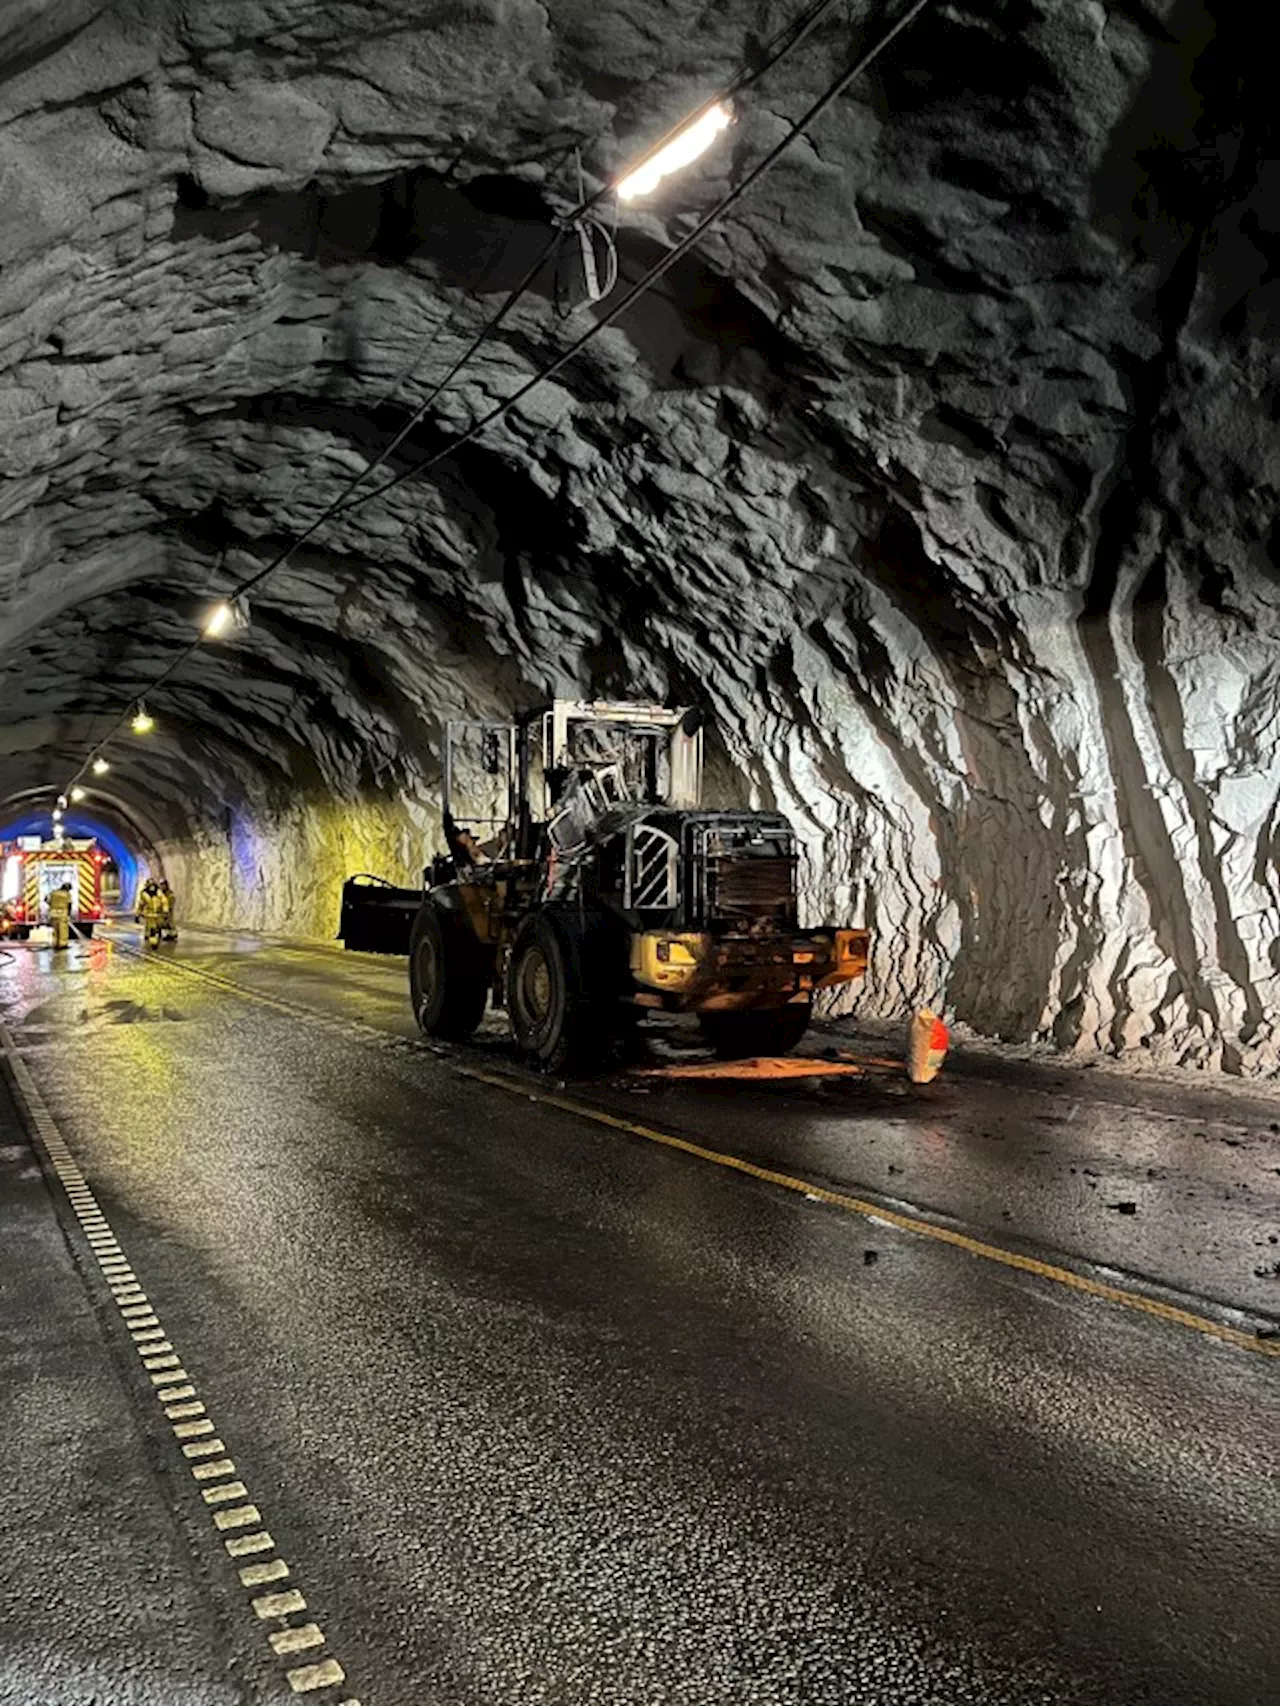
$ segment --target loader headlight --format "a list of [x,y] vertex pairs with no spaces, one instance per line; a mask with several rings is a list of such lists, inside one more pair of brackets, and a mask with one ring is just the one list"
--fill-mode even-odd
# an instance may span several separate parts
[[659,962],[690,966],[697,964],[697,958],[684,943],[664,939],[658,941],[656,948],[656,957]]

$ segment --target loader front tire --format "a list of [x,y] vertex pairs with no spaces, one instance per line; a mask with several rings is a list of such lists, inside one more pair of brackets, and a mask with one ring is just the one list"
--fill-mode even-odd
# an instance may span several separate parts
[[525,919],[516,934],[509,959],[506,990],[509,1019],[515,1044],[528,1063],[552,1073],[569,1074],[587,1072],[602,1065],[608,1051],[609,1029],[604,1017],[607,1006],[588,986],[590,979],[584,976],[582,944],[546,913],[534,913]]

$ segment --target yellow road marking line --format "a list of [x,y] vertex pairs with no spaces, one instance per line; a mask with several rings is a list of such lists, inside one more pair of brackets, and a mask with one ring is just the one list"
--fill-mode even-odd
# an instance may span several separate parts
[[188,1383],[174,1388],[157,1391],[156,1396],[160,1402],[167,1404],[194,1397],[196,1390],[194,1386]]
[[345,1673],[338,1662],[330,1658],[313,1665],[296,1668],[287,1672],[287,1679],[294,1693],[305,1693],[336,1685],[345,1680]]
[[231,1459],[226,1457],[216,1460],[196,1463],[191,1466],[192,1477],[200,1481],[235,1474],[235,1464]]
[[306,1602],[304,1597],[297,1589],[290,1589],[286,1591],[262,1595],[252,1600],[253,1609],[260,1619],[267,1620],[292,1615],[306,1610]]
[[254,1527],[262,1521],[261,1514],[257,1507],[251,1503],[228,1510],[214,1510],[213,1515],[213,1523],[221,1531],[239,1528]]
[[171,1404],[165,1406],[165,1414],[168,1419],[178,1421],[185,1420],[190,1417],[201,1416],[206,1413],[206,1407],[201,1401],[196,1401]]
[[247,1499],[247,1489],[241,1481],[234,1480],[222,1485],[202,1490],[202,1499],[208,1505]]
[[278,1655],[290,1655],[325,1645],[325,1636],[317,1625],[311,1623],[296,1627],[271,1632],[268,1637],[271,1646]]
[[556,1093],[535,1090],[517,1081],[461,1064],[453,1066],[458,1074],[575,1115],[863,1218],[889,1224],[898,1230],[955,1248],[978,1258],[1041,1278],[1091,1297],[1189,1329],[1241,1349],[1267,1357],[1280,1358],[1280,1340],[1265,1339],[1231,1325],[1129,1289],[1092,1278],[1068,1268],[995,1245],[959,1231],[741,1158],[597,1109]]
[[176,1423],[171,1429],[176,1439],[183,1440],[189,1440],[199,1438],[211,1434],[214,1430],[214,1424],[207,1419],[192,1421],[184,1421]]
[[276,1549],[275,1544],[269,1532],[263,1531],[256,1534],[241,1536],[235,1536],[226,1540],[224,1544],[227,1553],[234,1558]]
[[277,1558],[269,1562],[247,1566],[239,1570],[239,1577],[243,1587],[250,1588],[289,1578],[290,1573],[289,1566],[282,1560]]
[[219,1438],[214,1438],[195,1441],[182,1447],[183,1456],[193,1460],[224,1453],[227,1449],[223,1441]]
[[[459,1075],[681,1153],[862,1218],[881,1222],[907,1233],[958,1249],[977,1258],[1024,1273],[1107,1303],[1195,1331],[1238,1349],[1271,1358],[1280,1358],[1280,1338],[1266,1338],[1197,1312],[992,1243],[929,1220],[794,1176],[641,1124],[564,1096],[451,1060],[451,1069]],[[221,975],[146,953],[138,955],[175,973],[195,976],[245,999],[331,1027],[389,1038],[391,1033],[253,991]]]

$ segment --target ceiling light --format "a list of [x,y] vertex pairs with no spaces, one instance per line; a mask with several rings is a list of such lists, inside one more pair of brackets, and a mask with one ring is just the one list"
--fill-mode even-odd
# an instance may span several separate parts
[[242,596],[219,602],[210,609],[204,620],[201,634],[206,638],[220,638],[248,628],[250,620],[248,599]]
[[732,110],[726,103],[716,102],[617,183],[616,192],[620,201],[628,201],[650,193],[663,178],[691,163],[707,150],[715,139],[733,120]]
[[131,721],[132,732],[138,735],[143,735],[152,731],[154,727],[154,720],[147,711],[145,705],[140,702],[138,705]]
[[55,807],[52,812],[52,818],[55,824],[61,820],[63,814],[61,808]]
[[56,803],[59,808],[65,808],[68,804],[68,798],[66,794],[60,794],[57,799]]
[[94,774],[100,776],[106,774],[110,768],[109,762],[100,757],[95,759],[92,765],[92,770]]
[[70,798],[72,802],[77,802],[81,801],[85,798],[86,790],[80,786],[73,786],[70,792]]

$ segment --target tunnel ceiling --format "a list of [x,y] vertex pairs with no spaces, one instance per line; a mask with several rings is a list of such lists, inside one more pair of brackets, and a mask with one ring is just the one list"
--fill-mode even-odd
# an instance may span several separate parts
[[[718,786],[790,810],[808,843],[811,905],[874,925],[873,1010],[938,996],[984,1030],[1259,1069],[1274,1065],[1280,896],[1271,859],[1277,789],[1276,329],[1280,166],[1258,50],[1236,8],[1141,0],[996,0],[934,5],[652,292],[479,442],[319,533],[255,595],[249,632],[203,648],[154,706],[161,735],[118,751],[111,788],[181,837],[247,810],[264,834],[284,801],[385,799],[425,819],[442,715],[530,704],[549,689],[701,700],[719,719]],[[210,597],[273,556],[333,498],[428,394],[577,197],[577,162],[594,187],[760,54],[800,7],[750,0],[467,0],[103,5],[94,0],[0,0],[9,64],[0,93],[0,358],[3,362],[1,792],[49,783],[187,638]],[[633,280],[768,149],[893,10],[837,5],[804,45],[742,98],[736,125],[701,164],[617,220],[620,278]],[[591,323],[569,248],[388,463],[397,474],[433,454]]]

